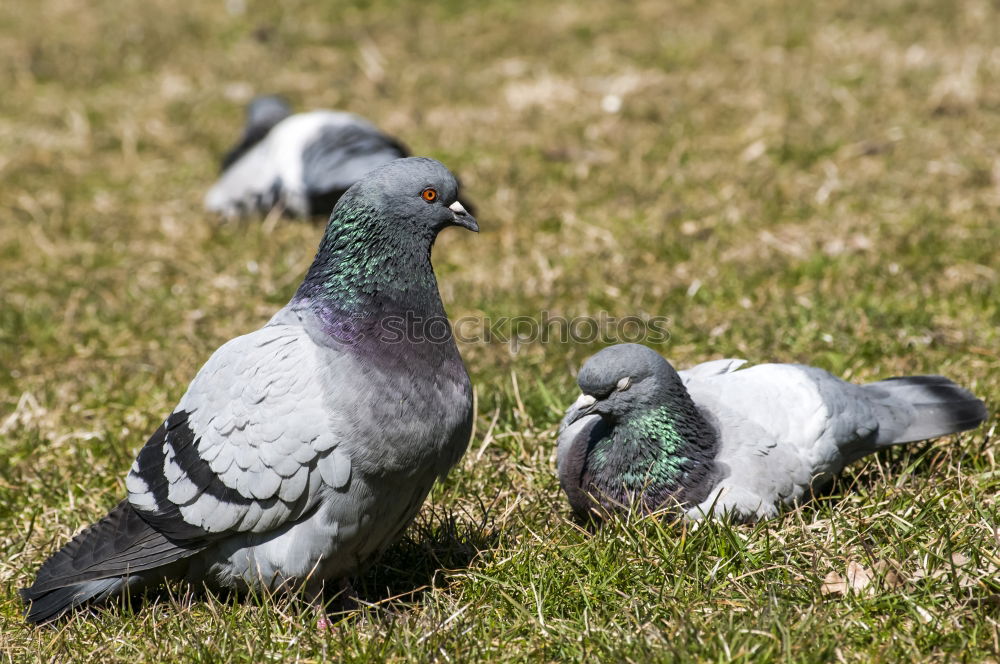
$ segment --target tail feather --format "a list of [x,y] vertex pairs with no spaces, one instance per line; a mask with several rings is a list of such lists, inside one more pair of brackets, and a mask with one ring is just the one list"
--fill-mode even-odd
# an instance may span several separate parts
[[126,499],[99,521],[81,532],[42,565],[32,586],[21,590],[20,594],[25,603],[30,604],[27,620],[36,624],[49,621],[75,607],[88,602],[102,601],[118,594],[126,587],[162,579],[172,564],[185,559],[204,548],[205,542],[179,543],[171,540],[145,522]]
[[126,579],[121,577],[114,577],[56,588],[31,597],[29,589],[21,589],[20,594],[23,601],[30,604],[30,608],[26,615],[26,620],[34,624],[42,624],[57,618],[68,611],[89,602],[118,595],[126,583]]
[[865,385],[865,389],[873,393],[884,408],[884,415],[879,416],[880,426],[878,445],[886,445],[919,441],[977,428],[989,415],[984,403],[970,392],[943,376],[925,375],[893,378]]

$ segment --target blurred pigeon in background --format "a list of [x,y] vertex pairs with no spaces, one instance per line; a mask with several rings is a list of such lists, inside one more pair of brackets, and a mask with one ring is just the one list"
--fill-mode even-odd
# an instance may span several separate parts
[[604,349],[587,360],[577,378],[583,394],[567,411],[558,440],[558,471],[561,485],[578,517],[599,516],[637,506],[641,511],[676,510],[692,520],[716,513],[747,521],[775,516],[781,506],[790,506],[810,497],[812,490],[830,482],[846,465],[890,445],[924,440],[974,428],[988,417],[984,402],[942,376],[909,376],[860,385],[844,382],[823,370],[803,365],[765,364],[738,371],[742,360],[717,360],[678,373],[655,351],[637,344],[623,344]]
[[294,114],[285,100],[275,96],[259,96],[248,104],[246,125],[242,137],[223,159],[221,176],[204,198],[207,210],[231,217],[266,214],[276,207],[293,216],[328,216],[338,200],[350,186],[376,167],[408,155],[408,149],[396,139],[384,134],[364,119],[351,113],[323,110]]
[[[457,181],[441,163],[424,157],[392,161],[359,180],[339,201],[308,273],[290,302],[259,330],[232,340],[218,349],[194,378],[178,405],[140,451],[126,481],[129,497],[44,562],[32,587],[22,590],[31,623],[46,622],[81,604],[102,601],[176,579],[236,590],[302,588],[314,602],[320,599],[325,584],[356,572],[397,539],[415,516],[436,478],[443,477],[465,452],[472,424],[472,392],[469,378],[449,329],[430,260],[431,248],[438,231],[452,225],[478,231],[477,223],[457,201]],[[400,334],[396,326],[403,319],[437,322],[434,335]]]

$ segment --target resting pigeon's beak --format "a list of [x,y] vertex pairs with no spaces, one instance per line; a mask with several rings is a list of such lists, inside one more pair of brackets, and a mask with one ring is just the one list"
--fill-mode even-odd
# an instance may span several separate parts
[[476,220],[457,199],[449,208],[454,214],[453,224],[467,229],[474,232],[479,232],[479,227]]
[[598,402],[596,398],[590,395],[582,394],[572,405],[569,410],[565,420],[565,425],[568,426],[582,418],[594,412]]

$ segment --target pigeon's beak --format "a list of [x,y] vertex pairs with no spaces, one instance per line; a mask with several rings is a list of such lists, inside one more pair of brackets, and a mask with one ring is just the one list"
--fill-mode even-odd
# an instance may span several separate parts
[[571,406],[564,421],[566,427],[588,415],[592,414],[596,408],[598,403],[597,399],[590,395],[582,394]]
[[454,214],[453,224],[467,229],[474,232],[479,232],[479,227],[476,220],[457,199],[449,208]]

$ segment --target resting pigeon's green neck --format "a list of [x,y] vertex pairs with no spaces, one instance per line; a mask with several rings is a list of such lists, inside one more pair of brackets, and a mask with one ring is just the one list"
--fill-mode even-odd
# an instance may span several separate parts
[[338,206],[324,236],[314,261],[293,300],[307,299],[325,310],[333,310],[342,315],[375,315],[405,311],[430,314],[444,313],[430,259],[433,236],[421,237],[406,232],[395,226],[395,221],[382,218],[382,213],[363,199],[355,199]]
[[684,391],[683,398],[673,398],[656,406],[634,409],[614,426],[610,435],[595,445],[587,462],[596,491],[625,505],[641,495],[646,506],[654,509],[663,505],[672,497],[682,498],[677,494],[703,478],[710,468],[717,444],[717,434]]

